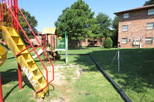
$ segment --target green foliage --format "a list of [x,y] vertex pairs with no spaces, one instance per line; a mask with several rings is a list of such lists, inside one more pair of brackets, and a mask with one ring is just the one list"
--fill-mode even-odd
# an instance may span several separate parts
[[[36,27],[38,22],[37,21],[34,16],[30,16],[32,15],[27,11],[26,11],[23,9],[21,9],[23,13],[30,25],[35,34],[37,34],[37,31],[35,27]],[[29,38],[34,38],[34,37],[26,22],[25,21],[20,12],[19,13],[19,22],[23,28],[25,32]],[[19,31],[21,38],[25,41],[27,41],[25,36],[21,30],[20,28]]]
[[88,25],[90,25],[93,21],[94,12],[91,12],[91,9],[89,9],[89,5],[87,4],[82,0],[76,0],[78,1],[73,3],[69,9],[68,7],[63,10],[61,15],[60,15],[55,23],[55,25],[57,29],[59,35],[63,37],[64,37],[65,31],[68,31],[68,38],[70,42],[78,40],[80,41],[84,39],[89,31],[89,29]]
[[154,0],[147,0],[149,1],[145,1],[144,7],[145,6],[149,5],[154,4]]
[[[36,27],[38,22],[37,21],[34,16],[30,16],[32,15],[27,11],[26,11],[23,9],[21,9],[24,15],[29,23],[35,34],[37,34],[37,31],[35,27]],[[34,38],[33,34],[32,33],[24,19],[21,14],[19,10],[18,12],[18,16],[20,25],[22,26],[25,32],[29,38]],[[24,42],[27,42],[27,40],[25,36],[21,30],[22,29],[19,29],[19,33]],[[7,8],[7,25],[9,25],[9,21],[8,10]],[[4,7],[3,5],[4,14],[5,16],[5,6],[3,3]],[[6,19],[4,16],[4,24],[6,24],[6,21],[5,23]],[[0,38],[2,38],[3,39],[1,34],[0,33]],[[10,15],[10,19],[11,21],[11,17]],[[12,23],[11,26],[13,26]],[[11,16],[11,13],[10,14]]]
[[119,27],[118,29],[119,25],[119,17],[117,16],[116,15],[112,23],[112,28],[114,29],[113,32],[112,41],[113,39],[113,46],[117,46],[118,38],[118,31]]
[[107,37],[105,41],[104,46],[107,48],[111,48],[113,44],[113,42],[111,38],[109,37]]
[[109,16],[101,12],[102,13],[99,13],[96,17],[96,24],[99,24],[100,28],[98,32],[100,38],[101,37],[108,37],[112,35],[112,32],[110,31],[111,23],[112,20],[111,19]]

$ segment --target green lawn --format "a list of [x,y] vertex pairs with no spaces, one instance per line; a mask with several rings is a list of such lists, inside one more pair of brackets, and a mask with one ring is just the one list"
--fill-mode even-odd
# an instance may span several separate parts
[[[111,63],[117,51],[117,48],[110,49],[106,49],[98,47],[86,47],[82,49],[70,49],[67,53],[74,54],[91,54],[95,59],[101,66],[113,79],[123,90],[133,102],[150,102],[154,101],[153,97],[154,93],[154,69],[152,68],[154,64],[154,49],[150,48],[146,49],[120,49],[121,63],[121,69],[119,73],[117,70],[117,60],[115,60],[111,66]],[[63,87],[72,89],[73,90],[67,94],[71,97],[69,102],[122,102],[124,101],[118,93],[113,87],[98,70],[95,65],[92,61],[89,56],[71,55],[69,58],[69,64],[76,64],[83,68],[83,72],[79,79],[76,82],[72,83],[68,72],[67,80],[70,84]],[[31,102],[36,101],[34,97],[34,91],[30,83],[26,80],[23,81],[23,89],[19,90],[18,84],[17,63],[15,59],[10,57],[14,57],[12,53],[8,53],[8,58],[5,63],[1,68],[2,80],[3,95],[4,101],[9,102],[13,100],[13,102],[26,102],[30,101]],[[44,102],[49,102],[54,99],[58,99],[62,94],[62,90],[58,87],[55,86],[55,90],[50,92],[50,94],[45,97]],[[62,58],[53,65],[65,65],[64,56]],[[38,59],[35,59],[37,63],[42,69],[41,64]],[[26,79],[24,75],[23,73],[23,79]],[[47,67],[50,64],[46,63]],[[52,88],[50,85],[50,91]],[[43,56],[40,57],[43,59]],[[67,72],[63,71],[67,74]]]
[[[121,69],[119,73],[118,70],[117,61],[116,59],[112,65],[111,64],[111,63],[117,51],[116,49],[111,49],[100,51],[88,51],[88,53],[92,55],[95,59],[101,66],[113,79],[123,90],[130,98],[132,101],[137,102],[150,102],[154,101],[153,94],[154,96],[154,78],[153,80],[154,74],[154,68],[153,70],[154,62],[154,53],[153,55],[154,50],[153,48],[150,48],[146,49],[122,49],[120,50],[121,62]],[[81,61],[82,57],[81,55],[79,59],[76,59],[76,62],[80,63],[85,66],[89,66],[88,63],[82,63],[84,61]],[[75,51],[70,51],[73,53],[78,53]],[[83,53],[86,52],[81,50],[82,54]]]

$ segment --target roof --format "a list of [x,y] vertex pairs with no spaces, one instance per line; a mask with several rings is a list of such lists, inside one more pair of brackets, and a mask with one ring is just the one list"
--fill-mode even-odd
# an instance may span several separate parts
[[138,10],[150,8],[154,8],[154,5],[147,5],[149,6],[144,6],[132,9],[126,10],[125,11],[115,12],[114,14],[118,15],[118,14],[126,12]]
[[38,31],[38,34],[42,34],[42,32]]
[[46,34],[53,35],[57,35],[57,31],[56,28],[44,28],[43,33],[42,31],[42,35]]

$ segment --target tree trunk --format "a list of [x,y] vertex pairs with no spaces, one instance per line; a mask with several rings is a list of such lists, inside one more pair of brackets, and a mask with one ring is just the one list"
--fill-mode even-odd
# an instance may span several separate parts
[[80,38],[79,40],[79,45],[80,49],[82,49],[81,40]]

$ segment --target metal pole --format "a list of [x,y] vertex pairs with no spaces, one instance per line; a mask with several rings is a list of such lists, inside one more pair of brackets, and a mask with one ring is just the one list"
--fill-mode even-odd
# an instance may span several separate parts
[[[1,13],[1,7],[2,3],[0,3],[0,27],[1,25],[2,18]],[[0,2],[1,2],[1,1],[0,0]]]
[[118,42],[119,46],[118,44],[118,71],[120,71],[120,46],[121,48],[120,42]]
[[[22,78],[21,67],[18,62],[18,77],[19,85],[19,89],[22,89]],[[18,3],[17,4],[18,0],[14,0],[15,12],[15,16],[17,19],[18,21],[18,7],[17,9]],[[15,23],[15,27],[19,35],[19,27],[17,23],[17,20]]]
[[68,43],[67,31],[65,31],[65,63],[69,62],[68,61],[68,44],[67,41]]
[[18,62],[18,77],[19,85],[19,89],[22,89],[22,79],[21,68]]
[[1,71],[0,74],[0,102],[4,102],[3,101],[2,89],[1,78]]
[[51,61],[52,59],[52,34],[51,36]]
[[120,51],[118,47],[118,71],[120,71]]
[[[16,0],[16,17],[19,22],[18,15],[18,0]],[[16,28],[19,35],[19,25],[17,24],[17,20],[16,23]]]
[[[54,54],[55,52],[55,35],[53,35],[54,41]],[[55,55],[54,57],[54,64],[55,62]]]

